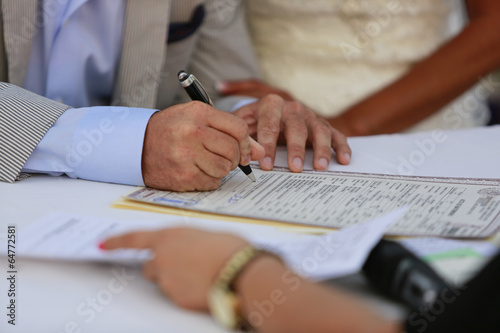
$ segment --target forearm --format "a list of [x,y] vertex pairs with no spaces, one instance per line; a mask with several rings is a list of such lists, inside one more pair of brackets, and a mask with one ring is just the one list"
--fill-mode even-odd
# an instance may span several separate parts
[[252,261],[235,283],[242,300],[241,309],[242,313],[255,328],[262,332],[381,332],[402,332],[399,326],[384,319],[374,313],[350,296],[342,292],[303,280],[294,274],[275,258],[266,256]]
[[367,135],[397,132],[409,127],[434,113],[464,92],[480,78],[500,66],[500,20],[493,15],[479,11],[471,11],[473,16],[470,24],[456,37],[439,49],[432,55],[416,65],[405,75],[394,83],[355,105],[337,118],[331,119],[331,123],[336,125],[349,135]]

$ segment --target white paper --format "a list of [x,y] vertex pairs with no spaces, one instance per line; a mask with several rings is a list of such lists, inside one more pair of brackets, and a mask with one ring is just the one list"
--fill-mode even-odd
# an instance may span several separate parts
[[[319,280],[351,274],[359,271],[372,248],[381,238],[388,227],[397,221],[404,213],[404,209],[400,209],[385,216],[363,223],[321,236],[299,235],[278,232],[271,227],[240,224],[222,224],[217,221],[198,219],[193,219],[191,226],[202,226],[206,229],[220,231],[229,231],[246,237],[251,243],[281,255],[287,264],[298,273],[312,279]],[[153,254],[147,250],[126,250],[104,251],[98,248],[99,242],[110,236],[136,230],[155,230],[165,227],[165,223],[146,223],[142,221],[121,221],[102,218],[59,213],[49,215],[33,223],[28,227],[19,231],[16,256],[54,260],[117,262],[131,264],[136,264],[152,258]]]
[[[445,131],[437,130],[425,132],[373,136],[347,138],[353,153],[350,165],[340,165],[333,157],[330,164],[329,171],[341,172],[409,176],[442,177],[500,179],[500,155],[493,152],[493,147],[497,147],[500,142],[500,126],[491,126],[457,130],[451,130]],[[277,150],[275,166],[280,167],[287,167],[287,160],[286,147],[279,146]],[[313,170],[312,161],[313,154],[311,148],[306,151],[304,170]]]
[[259,219],[337,228],[356,224],[404,206],[410,207],[404,218],[389,230],[389,234],[415,236],[437,236],[462,238],[490,236],[500,228],[500,187],[483,180],[435,179],[422,178],[412,179],[384,176],[341,175],[329,172],[306,172],[298,174],[285,171],[275,171],[267,172],[254,168],[254,173],[258,182],[251,182],[240,170],[235,170],[223,179],[221,186],[216,190],[208,192],[195,192],[181,193],[144,188],[127,195],[126,199],[192,210]]
[[373,220],[345,228],[337,232],[333,232],[319,236],[304,236],[299,240],[275,243],[260,243],[261,247],[268,249],[280,255],[284,260],[296,273],[313,280],[321,280],[353,274],[360,271],[370,251],[380,240],[388,228],[399,220],[405,213],[408,208],[402,208]]
[[54,213],[46,216],[38,220],[19,232],[17,239],[17,255],[25,257],[76,261],[106,261],[135,263],[143,261],[151,257],[150,251],[120,250],[111,252],[100,250],[98,246],[102,240],[112,235],[120,234],[139,229],[144,230],[154,230],[161,227],[161,223],[153,223],[121,221],[96,217],[82,216],[60,213]]

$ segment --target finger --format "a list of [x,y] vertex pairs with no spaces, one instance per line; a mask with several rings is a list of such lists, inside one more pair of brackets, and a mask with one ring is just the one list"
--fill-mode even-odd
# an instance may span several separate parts
[[197,183],[201,182],[203,178],[208,178],[207,181],[211,178],[220,179],[224,177],[232,170],[236,168],[237,164],[219,155],[213,153],[207,150],[205,150],[197,154],[195,165],[199,168],[200,172],[193,178]]
[[154,241],[155,233],[154,231],[145,231],[143,232],[134,232],[126,234],[119,236],[112,237],[102,242],[100,247],[105,250],[110,250],[122,248],[146,249],[152,247]]
[[[214,177],[207,174],[203,169],[207,169],[207,163],[203,162],[195,162],[195,164],[185,169],[182,174],[178,175],[177,180],[175,184],[176,191],[182,192],[205,191],[213,190],[217,189],[220,185],[222,177]],[[206,152],[215,156],[217,156],[209,152]],[[219,156],[220,159],[226,160]],[[213,168],[213,166],[209,166],[209,168]]]
[[308,123],[309,130],[312,134],[313,156],[313,166],[315,170],[327,170],[328,168],[332,153],[332,137],[331,126],[322,119],[315,117],[310,119]]
[[261,100],[257,107],[259,116],[257,130],[257,141],[265,148],[265,156],[260,162],[261,168],[265,170],[272,170],[274,163],[278,138],[281,130],[282,119],[282,115],[284,104],[284,100],[280,97],[276,95],[269,95],[262,99]]
[[251,150],[250,137],[248,131],[248,127],[245,121],[239,117],[226,112],[220,111],[213,108],[210,108],[205,112],[208,126],[231,136],[238,141],[240,153],[240,162],[244,162],[250,160]]
[[260,159],[264,158],[265,154],[265,150],[263,146],[261,146],[258,142],[251,138],[250,140],[252,148],[251,159],[254,161],[260,160]]
[[286,102],[283,120],[284,126],[284,130],[287,146],[288,165],[290,170],[293,172],[302,172],[305,155],[305,149],[309,132],[303,116],[304,108],[299,102]]
[[[231,163],[230,170],[234,169],[240,161],[240,148],[238,142],[232,137],[222,132],[216,130],[212,128],[207,128],[204,135],[202,143],[205,148],[206,149],[211,152],[226,159]],[[215,176],[211,172],[210,175]]]
[[331,141],[331,145],[336,153],[336,158],[339,163],[345,165],[349,164],[352,156],[352,152],[350,147],[347,142],[347,139],[341,132],[334,128],[331,128],[331,134],[332,132]]
[[244,106],[233,112],[233,114],[243,119],[246,123],[248,127],[248,131],[250,136],[252,137],[256,136],[257,132],[257,125],[258,121],[256,115],[256,110],[257,102],[255,102]]

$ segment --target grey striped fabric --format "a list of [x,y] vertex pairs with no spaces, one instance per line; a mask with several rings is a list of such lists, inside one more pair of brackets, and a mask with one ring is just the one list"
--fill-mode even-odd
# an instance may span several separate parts
[[39,12],[37,16],[37,5],[38,1],[32,0],[2,0],[3,24],[5,51],[8,61],[8,82],[19,86],[23,86],[28,68],[31,52],[31,47],[35,31],[37,30],[43,17]]
[[2,9],[2,0],[0,0],[0,81],[2,81],[6,82],[7,80],[7,64],[4,46],[3,27],[3,23],[2,12],[1,7]]
[[39,142],[61,114],[65,112],[69,107],[46,98],[41,97],[21,88],[0,81],[0,180],[11,183],[18,177],[23,166]]
[[155,108],[158,85],[161,68],[166,52],[166,40],[170,15],[170,0],[127,0],[122,57],[120,61],[120,68],[113,96],[113,105],[136,107]]

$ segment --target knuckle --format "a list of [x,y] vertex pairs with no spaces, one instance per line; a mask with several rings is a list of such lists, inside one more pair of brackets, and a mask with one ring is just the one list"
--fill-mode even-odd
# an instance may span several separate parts
[[174,161],[184,161],[184,163],[191,161],[192,159],[193,154],[190,149],[184,146],[179,145],[173,149],[172,150],[170,154],[170,160],[174,162],[181,173],[185,171],[186,170],[182,167],[183,166]]
[[267,135],[275,135],[275,136],[279,134],[281,130],[281,127],[279,123],[277,122],[270,122],[261,128],[261,130],[262,134]]
[[276,94],[269,94],[262,98],[263,102],[268,103],[276,104],[280,104],[284,102],[284,99],[280,96]]
[[233,123],[234,128],[237,128],[237,133],[239,134],[240,138],[244,138],[248,136],[249,134],[249,128],[247,122],[242,118],[238,117],[234,117],[234,125]]
[[233,161],[225,160],[221,165],[220,169],[222,174],[221,177],[223,177],[227,175],[232,169],[233,163],[234,165]]
[[193,101],[189,102],[191,108],[193,109],[192,112],[200,113],[209,111],[211,109],[208,104],[198,101]]
[[331,133],[330,128],[331,127],[322,122],[315,122],[312,128],[315,133],[329,134]]
[[220,185],[221,184],[221,180],[219,179],[215,179],[216,178],[206,181],[201,185],[196,188],[197,190],[202,191],[209,191],[217,189]]
[[220,157],[215,165],[216,167],[213,171],[212,176],[218,178],[222,178],[226,176],[232,169],[233,162],[231,159],[231,161],[221,157],[221,159]]
[[305,137],[307,137],[308,133],[308,131],[307,127],[301,124],[297,124],[291,128],[294,136]]
[[316,147],[315,149],[319,156],[331,156],[332,152],[331,147],[327,146],[323,146],[319,147]]
[[199,135],[200,132],[201,134],[201,128],[190,122],[188,123],[184,123],[180,125],[179,124],[178,131],[181,138],[187,138]]
[[290,145],[288,148],[288,155],[291,156],[301,156],[303,155],[305,151],[305,147],[303,147],[299,145]]
[[231,161],[238,160],[239,158],[240,152],[240,148],[237,141],[232,144],[227,146],[226,149],[227,156]]
[[195,178],[197,174],[197,172],[193,170],[189,169],[186,169],[181,172],[180,172],[178,176],[178,181],[182,184],[186,184],[183,186],[189,187],[188,184],[192,183]]
[[288,101],[287,104],[289,112],[290,113],[294,115],[299,115],[303,111],[303,107],[301,103],[297,101]]

